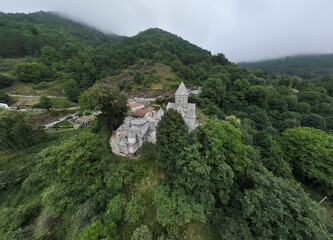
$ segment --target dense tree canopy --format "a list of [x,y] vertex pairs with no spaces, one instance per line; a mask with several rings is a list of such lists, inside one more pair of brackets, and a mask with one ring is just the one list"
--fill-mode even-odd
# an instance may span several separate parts
[[329,195],[333,195],[333,181],[332,177],[333,169],[333,137],[320,130],[306,127],[299,127],[301,128],[288,129],[283,133],[282,144],[286,158],[290,163],[296,173],[306,179],[310,179],[321,186],[327,193]]
[[243,191],[239,189],[233,191],[233,204],[229,204],[228,208],[221,208],[216,211],[215,219],[221,239],[318,239],[330,239],[333,233],[333,228],[322,209],[308,197],[301,187],[287,180],[275,177],[264,169],[257,171],[250,170],[242,181],[245,188]]

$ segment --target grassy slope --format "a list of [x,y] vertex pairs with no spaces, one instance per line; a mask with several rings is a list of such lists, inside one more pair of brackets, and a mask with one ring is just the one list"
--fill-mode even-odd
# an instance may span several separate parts
[[22,58],[0,58],[0,74],[10,77],[14,77],[17,66],[21,64],[26,59]]
[[[37,84],[25,83],[20,82],[15,80],[15,84],[11,86],[0,90],[10,95],[24,95],[22,96],[13,96],[15,102],[12,106],[28,107],[38,103],[40,96],[44,95],[49,96],[56,96],[61,98],[54,99],[56,98],[51,99],[54,108],[59,108],[57,109],[72,107],[78,105],[72,102],[67,99],[64,91],[61,86],[63,84],[57,80],[49,82],[45,82]],[[9,58],[5,59],[0,59],[0,74],[16,79],[15,78],[15,71],[18,65],[28,60],[28,58]]]
[[[133,87],[128,93],[134,96],[158,96],[163,94],[168,95],[172,95],[179,84],[176,75],[172,72],[170,67],[166,65],[161,63],[157,63],[152,65],[150,65],[143,63],[145,64],[139,64],[133,65],[123,71],[117,75],[113,76],[109,76],[103,79],[107,84],[115,85],[122,81],[127,82]],[[146,79],[149,75],[151,73],[159,79],[145,87],[141,85],[137,84],[133,81],[133,77],[137,72],[142,73]]]
[[42,96],[40,95],[54,96],[65,97],[65,94],[61,86],[61,83],[58,81],[45,82],[40,84],[34,84],[24,83],[17,81],[13,85],[7,88],[5,88],[2,90],[8,94],[23,95],[31,95]]

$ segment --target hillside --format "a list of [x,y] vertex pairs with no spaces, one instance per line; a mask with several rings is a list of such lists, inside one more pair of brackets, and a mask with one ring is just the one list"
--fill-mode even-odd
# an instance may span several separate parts
[[11,13],[6,14],[0,12],[0,45],[2,46],[0,50],[0,56],[7,58],[18,57],[22,57],[36,54],[43,46],[47,45],[63,51],[65,54],[70,55],[74,53],[76,49],[82,50],[88,47],[99,47],[104,44],[119,38],[117,35],[106,35],[97,30],[54,13],[46,12],[38,12],[29,14]]
[[[33,95],[24,100],[35,104],[41,95],[54,95],[51,101],[55,106],[39,115],[0,108],[0,239],[64,239],[169,240],[308,239],[332,240],[333,231],[333,161],[333,86],[330,76],[312,81],[289,75],[279,75],[260,70],[253,70],[230,62],[222,53],[215,55],[171,33],[158,29],[148,29],[132,37],[108,36],[92,28],[61,17],[52,13],[39,12],[31,14],[1,14],[4,23],[0,29],[14,40],[21,41],[22,51],[9,43],[2,52],[9,54],[0,59],[0,101],[9,101],[14,105],[23,103],[23,98],[13,104],[8,94]],[[189,87],[202,86],[202,94],[189,96],[188,102],[196,104],[197,121],[203,123],[190,133],[179,111],[166,110],[166,105],[172,98],[158,98],[148,106],[165,111],[156,127],[154,120],[140,128],[130,126],[142,137],[149,127],[156,136],[156,143],[144,142],[136,159],[114,155],[109,143],[110,136],[123,122],[128,111],[127,105],[128,95],[145,96],[171,96],[182,81]],[[71,116],[48,130],[35,126],[49,119],[53,121],[68,113],[68,109],[60,112],[54,109],[80,104],[80,118],[92,120],[87,127],[75,129],[69,121],[78,121]],[[84,116],[90,112],[97,112],[96,116]],[[138,137],[128,133],[124,139]],[[319,205],[324,196],[329,197]]]
[[[114,35],[107,35],[93,28],[63,17],[55,13],[45,12],[39,12],[28,14],[0,14],[2,24],[0,26],[0,43],[4,46],[0,51],[0,55],[4,58],[0,59],[0,88],[2,92],[11,95],[36,95],[36,102],[41,95],[65,97],[66,96],[73,102],[77,102],[80,94],[85,90],[90,87],[98,80],[107,79],[131,95],[141,96],[145,95],[149,96],[170,95],[180,82],[184,81],[188,86],[200,86],[208,78],[210,70],[218,66],[229,65],[228,61],[223,54],[212,55],[209,51],[202,49],[171,33],[158,29],[149,29],[140,33],[133,37],[121,37]],[[2,101],[9,104],[16,102],[15,106],[30,107],[21,104],[28,103],[24,97],[17,97],[20,99],[11,99],[3,96]],[[147,70],[142,64],[147,64],[151,66],[158,65]],[[133,71],[132,67],[139,68]]]
[[294,76],[299,76],[305,79],[311,79],[328,75],[333,75],[333,54],[318,54],[316,55],[305,55],[293,56],[282,58],[269,60],[265,60],[256,62],[243,62],[239,63],[239,65],[248,67],[254,70],[258,69],[262,69],[276,74],[288,74]]

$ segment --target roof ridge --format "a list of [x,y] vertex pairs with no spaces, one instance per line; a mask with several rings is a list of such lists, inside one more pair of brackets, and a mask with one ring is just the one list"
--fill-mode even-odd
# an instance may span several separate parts
[[175,93],[175,95],[189,95],[189,94],[183,82],[184,81],[182,81],[177,90]]

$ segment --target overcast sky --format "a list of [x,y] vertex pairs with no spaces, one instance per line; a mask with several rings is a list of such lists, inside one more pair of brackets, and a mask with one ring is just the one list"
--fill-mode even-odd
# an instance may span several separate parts
[[150,27],[158,27],[173,33],[213,53],[224,53],[228,59],[235,62],[257,60],[306,53],[333,53],[333,0],[0,0],[0,12],[32,12],[41,10],[48,11],[54,11],[65,14],[73,19],[85,22],[107,33],[113,33],[121,35],[132,36]]

